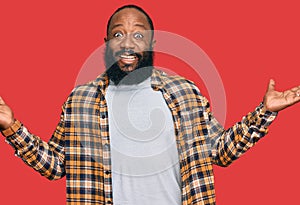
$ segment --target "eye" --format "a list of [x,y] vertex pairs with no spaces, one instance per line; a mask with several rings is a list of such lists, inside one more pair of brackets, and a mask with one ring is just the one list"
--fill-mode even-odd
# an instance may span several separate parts
[[134,36],[135,39],[142,39],[144,37],[143,34],[139,33],[135,33]]
[[120,32],[118,32],[114,34],[114,37],[117,38],[122,38],[123,36],[124,35]]

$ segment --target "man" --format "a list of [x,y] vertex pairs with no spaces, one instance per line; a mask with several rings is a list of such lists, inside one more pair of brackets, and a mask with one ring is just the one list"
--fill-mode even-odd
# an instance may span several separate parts
[[111,17],[107,26],[105,59],[107,71],[94,81],[78,87],[74,89],[63,106],[60,122],[48,144],[30,133],[20,121],[14,119],[13,112],[0,97],[0,127],[5,138],[15,149],[17,154],[23,161],[48,179],[55,180],[67,176],[67,204],[211,204],[215,204],[213,169],[212,165],[227,166],[244,153],[266,134],[269,126],[279,111],[300,101],[300,86],[283,92],[277,92],[274,88],[276,83],[271,79],[263,103],[232,127],[226,130],[218,123],[211,113],[209,104],[193,83],[179,76],[170,76],[153,68],[154,27],[152,21],[146,12],[134,5],[128,5],[118,9]]

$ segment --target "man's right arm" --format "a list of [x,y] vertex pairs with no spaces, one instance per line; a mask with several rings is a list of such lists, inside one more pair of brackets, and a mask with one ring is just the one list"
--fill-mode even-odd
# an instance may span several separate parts
[[20,157],[27,164],[44,176],[51,180],[59,179],[65,175],[64,162],[65,158],[64,151],[64,106],[61,115],[60,121],[52,137],[48,143],[43,141],[39,137],[34,135],[29,132],[25,126],[21,124],[18,120],[14,120],[13,113],[0,96],[0,128],[2,133],[6,140],[16,151],[16,155]]

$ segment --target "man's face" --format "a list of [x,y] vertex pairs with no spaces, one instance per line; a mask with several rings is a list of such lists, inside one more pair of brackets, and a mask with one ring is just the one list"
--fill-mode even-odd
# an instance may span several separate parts
[[127,73],[132,71],[142,66],[152,66],[153,61],[152,57],[152,52],[147,52],[152,50],[153,41],[152,40],[152,34],[150,30],[150,26],[145,15],[139,11],[133,8],[127,8],[120,11],[114,15],[109,26],[108,35],[106,41],[106,49],[105,58],[107,66],[110,67],[114,64],[121,70]]

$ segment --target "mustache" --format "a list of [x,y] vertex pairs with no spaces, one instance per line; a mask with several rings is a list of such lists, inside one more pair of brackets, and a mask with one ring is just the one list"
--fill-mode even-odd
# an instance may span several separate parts
[[118,50],[115,54],[115,57],[125,54],[128,55],[133,55],[139,58],[139,59],[143,56],[139,53],[134,52],[132,49],[123,49],[119,51]]
[[[117,51],[113,52],[113,50],[107,45],[105,49],[104,55],[104,59],[106,68],[106,73],[109,79],[117,85],[120,84],[136,84],[143,81],[145,79],[150,76],[151,76],[153,67],[154,52],[152,50],[146,51],[139,53],[135,53],[133,49],[121,49]],[[135,55],[138,59],[138,64],[135,70],[134,71],[129,73],[121,70],[117,63],[116,59],[122,54],[127,55]]]

